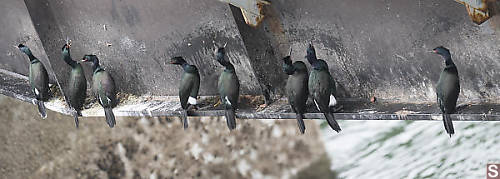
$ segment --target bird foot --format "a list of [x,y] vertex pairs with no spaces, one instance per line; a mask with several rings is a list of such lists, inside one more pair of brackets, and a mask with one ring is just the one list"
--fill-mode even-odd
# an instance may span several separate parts
[[189,105],[187,109],[185,110],[189,111],[194,110],[198,110],[198,107],[195,105]]
[[342,110],[343,109],[343,105],[337,105],[336,106],[332,106],[329,108],[333,111],[331,112],[338,112]]
[[269,104],[264,104],[266,103],[259,105],[256,110],[259,111],[265,109],[268,105]]
[[216,107],[220,105],[221,104],[221,100],[218,100],[216,104],[213,105],[213,107]]

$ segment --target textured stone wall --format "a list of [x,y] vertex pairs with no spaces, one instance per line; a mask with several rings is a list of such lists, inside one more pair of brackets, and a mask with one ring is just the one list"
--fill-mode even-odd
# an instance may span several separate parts
[[[0,95],[0,144],[0,178],[113,178],[147,178],[154,176],[161,178],[259,178],[267,177],[278,178],[289,178],[299,174],[303,176],[314,175],[301,171],[317,160],[325,159],[324,148],[319,136],[319,124],[310,120],[306,121],[307,131],[305,135],[299,135],[295,120],[283,120],[279,121],[269,120],[238,120],[236,131],[229,132],[224,119],[190,118],[190,127],[184,131],[179,119],[160,119],[118,118],[116,128],[110,129],[105,123],[104,118],[80,118],[80,129],[75,129],[72,117],[48,111],[48,118],[44,120],[39,119],[35,106]],[[329,171],[329,162],[320,162],[322,166],[315,166],[316,170]]]

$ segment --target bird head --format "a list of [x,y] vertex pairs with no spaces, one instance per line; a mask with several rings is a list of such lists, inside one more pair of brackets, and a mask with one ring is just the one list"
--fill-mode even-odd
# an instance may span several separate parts
[[315,49],[312,43],[312,41],[308,46],[307,50],[306,51],[306,57],[309,63],[312,64],[313,64],[313,62],[317,60]]
[[17,46],[20,51],[26,54],[31,54],[31,53],[30,49],[26,46],[22,44],[20,44]]
[[63,45],[62,49],[62,53],[65,54],[69,54],[70,44],[67,44],[67,43]]
[[287,75],[291,75],[293,74],[295,70],[292,64],[292,61],[290,56],[287,56],[282,59],[284,63],[283,66],[283,70]]
[[170,64],[181,65],[186,63],[186,61],[182,58],[184,57],[178,56],[174,57],[173,56],[170,60]]
[[62,50],[63,53],[69,53],[69,49],[71,46],[71,39],[70,41],[69,37],[66,38],[66,43],[63,45]]
[[218,47],[216,44],[216,51],[215,49],[214,54],[216,59],[221,65],[225,66],[229,64],[230,62],[225,56],[225,47],[227,44],[227,43],[222,47]]
[[99,61],[96,55],[85,55],[82,60],[82,62],[91,62],[95,64],[99,64]]
[[440,55],[444,57],[450,57],[451,55],[450,56],[450,51],[446,48],[442,46],[441,46],[434,48],[432,51],[432,52]]

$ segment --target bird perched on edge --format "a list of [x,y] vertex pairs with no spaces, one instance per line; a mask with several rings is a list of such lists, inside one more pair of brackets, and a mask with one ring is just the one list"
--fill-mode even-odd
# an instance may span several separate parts
[[299,129],[303,135],[305,131],[305,125],[303,119],[303,115],[306,111],[306,102],[308,98],[308,71],[305,63],[301,61],[297,61],[292,64],[291,55],[292,49],[290,49],[289,55],[283,58],[283,71],[288,75],[289,75],[286,86],[286,91],[289,103],[291,107],[293,112],[296,113],[296,117]]
[[34,92],[35,98],[34,103],[37,104],[39,112],[42,118],[47,118],[46,110],[44,104],[49,98],[49,78],[46,69],[39,59],[36,58],[28,47],[22,44],[18,44],[18,49],[29,57],[30,62],[29,73],[29,81],[33,94]]
[[171,58],[170,62],[171,64],[180,65],[184,71],[181,78],[179,89],[179,95],[181,106],[184,110],[183,123],[184,130],[188,127],[187,111],[191,108],[194,108],[197,103],[197,99],[200,83],[200,76],[197,67],[193,65],[188,64],[181,56]]
[[107,123],[112,129],[116,123],[114,115],[112,109],[116,104],[116,94],[114,81],[112,77],[100,66],[98,58],[94,55],[84,55],[82,62],[92,62],[93,76],[92,85],[92,89],[95,96],[100,105],[104,108],[105,115]]
[[460,92],[460,88],[458,72],[457,68],[452,60],[449,50],[442,46],[440,46],[433,49],[433,53],[441,55],[445,61],[445,67],[441,73],[436,88],[437,102],[443,114],[443,118],[444,126],[446,131],[450,137],[454,134],[454,129],[452,121],[450,114],[455,113],[457,100]]
[[62,48],[62,53],[63,59],[71,68],[67,90],[66,95],[71,108],[75,109],[75,113],[73,114],[75,122],[75,125],[78,129],[79,123],[78,116],[79,116],[84,104],[86,96],[87,84],[86,78],[81,64],[71,58],[70,51],[70,43],[67,41]]
[[218,83],[218,87],[221,103],[223,106],[225,111],[225,115],[227,122],[228,128],[231,130],[236,129],[235,112],[238,106],[239,90],[240,85],[238,78],[235,72],[235,68],[234,67],[229,60],[225,55],[225,48],[226,44],[222,47],[216,47],[215,54],[216,59],[221,65],[225,67],[224,71],[220,74]]
[[335,88],[335,83],[332,77],[329,72],[327,63],[321,59],[317,59],[314,47],[311,42],[308,47],[306,51],[306,58],[311,65],[312,69],[309,77],[308,86],[310,95],[313,97],[313,100],[318,110],[324,114],[327,121],[331,128],[337,132],[341,131],[340,127],[335,119],[330,107],[336,105],[336,100],[334,96]]

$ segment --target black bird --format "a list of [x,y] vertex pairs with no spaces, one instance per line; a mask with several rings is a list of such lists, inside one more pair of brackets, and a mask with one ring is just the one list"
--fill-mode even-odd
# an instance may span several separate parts
[[82,58],[84,62],[92,62],[93,76],[92,85],[92,89],[95,96],[100,105],[104,108],[105,115],[106,117],[106,121],[109,127],[113,128],[116,123],[114,115],[112,109],[116,104],[116,97],[115,84],[113,78],[103,69],[105,68],[100,67],[98,58],[94,55],[86,55]]
[[456,112],[456,105],[458,97],[460,92],[460,88],[458,72],[457,68],[452,60],[449,50],[442,46],[440,46],[433,49],[433,52],[440,55],[444,58],[446,67],[444,69],[441,73],[436,87],[437,101],[441,110],[443,114],[443,118],[444,126],[446,131],[451,137],[454,132],[453,124],[450,115],[451,114]]
[[71,67],[70,77],[69,75],[69,81],[66,93],[67,98],[69,102],[71,109],[72,107],[75,111],[74,115],[75,125],[78,129],[79,123],[78,116],[79,116],[84,104],[86,96],[87,84],[86,78],[81,64],[75,61],[71,58],[70,51],[70,45],[69,41],[62,47],[63,60]]
[[39,112],[42,118],[47,118],[46,110],[44,104],[49,98],[49,78],[46,69],[39,59],[36,58],[28,47],[22,44],[19,44],[18,47],[20,51],[24,53],[28,56],[30,60],[29,75],[29,80],[31,88],[36,100],[33,102],[37,104]]
[[169,63],[179,65],[183,68],[184,72],[182,75],[180,84],[179,89],[179,95],[181,106],[184,109],[183,124],[185,130],[188,127],[187,112],[190,108],[194,108],[197,103],[197,99],[200,83],[200,76],[197,67],[193,65],[188,64],[183,58],[179,56],[180,57],[173,57]]
[[305,125],[303,119],[303,115],[306,111],[306,102],[308,98],[308,71],[305,63],[301,61],[297,61],[292,64],[291,56],[291,49],[290,54],[283,58],[284,63],[283,66],[283,70],[288,76],[289,74],[288,80],[286,86],[286,90],[288,98],[289,103],[294,113],[296,113],[296,117],[299,129],[303,135],[305,131]]
[[229,60],[225,55],[225,44],[224,47],[216,48],[215,53],[216,60],[226,68],[219,77],[218,87],[221,103],[223,106],[225,111],[225,115],[227,122],[228,127],[231,131],[236,128],[235,114],[235,110],[236,110],[238,106],[239,90],[240,84],[234,67]]
[[312,44],[309,44],[306,53],[307,53],[306,57],[308,61],[312,66],[312,70],[310,74],[308,84],[309,92],[313,98],[315,104],[319,111],[323,113],[327,121],[331,128],[337,132],[341,131],[340,127],[335,119],[330,107],[331,106],[335,105],[336,101],[334,96],[333,96],[335,88],[334,82],[332,77],[329,72],[327,63],[321,59],[317,59],[316,56],[315,50]]

